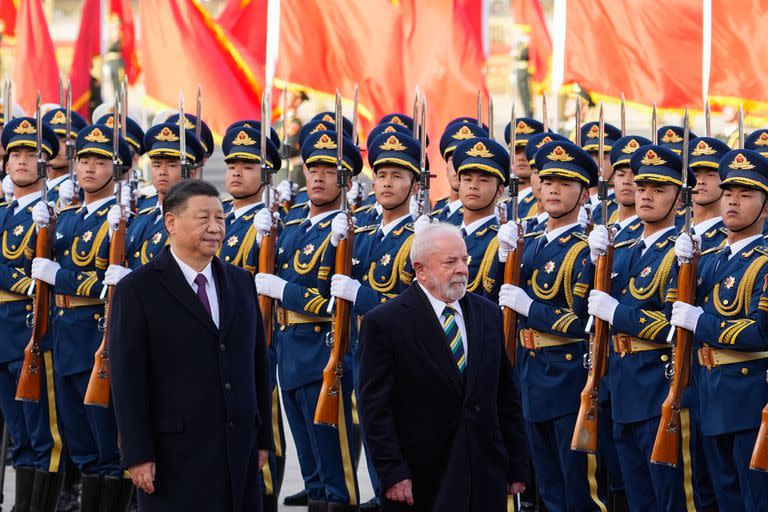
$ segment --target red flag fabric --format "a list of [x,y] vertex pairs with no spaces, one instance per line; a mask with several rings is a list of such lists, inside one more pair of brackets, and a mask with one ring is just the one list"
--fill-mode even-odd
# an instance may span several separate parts
[[256,59],[263,61],[266,51],[267,0],[228,0],[217,19],[219,24],[237,38],[239,43]]
[[517,0],[511,5],[515,22],[528,34],[529,38],[528,46],[529,68],[534,84],[542,89],[548,81],[551,67],[552,43],[539,0]]
[[5,41],[6,38],[11,39],[15,37],[16,20],[19,0],[0,0],[0,33]]
[[688,106],[695,108],[702,108],[702,0],[684,0],[650,3],[645,0],[570,0],[567,5],[564,78],[566,83],[575,82],[596,95],[618,98],[623,91],[627,100],[648,105],[656,102],[659,107],[678,108]]
[[59,102],[59,70],[55,55],[53,43],[48,30],[48,26],[42,6],[41,0],[20,0],[16,28],[16,44],[14,55],[13,79],[16,93],[16,100],[27,113],[34,113],[37,92],[40,92],[42,102]]
[[[100,0],[85,0],[82,11],[80,30],[76,42],[70,74],[72,93],[73,109],[87,117],[90,97],[90,78],[94,59],[100,55]],[[132,11],[129,0],[109,0],[109,22],[119,24],[121,53],[128,82],[134,84],[139,75],[140,69],[136,48],[134,23]]]
[[737,105],[742,102],[750,114],[762,117],[768,116],[768,94],[763,79],[768,71],[768,65],[761,51],[767,39],[765,35],[765,27],[768,22],[768,0],[753,0],[737,9],[733,9],[733,4],[724,0],[712,0],[711,64],[709,82],[709,97],[714,104],[728,104]]
[[139,42],[147,97],[163,108],[177,108],[180,91],[184,93],[187,111],[193,114],[198,84],[203,88],[203,119],[219,137],[223,135],[228,125],[239,119],[259,117],[260,109],[260,97],[263,87],[263,70],[263,65],[259,64],[235,42],[231,34],[220,26],[196,0],[139,0],[139,13],[142,36]]

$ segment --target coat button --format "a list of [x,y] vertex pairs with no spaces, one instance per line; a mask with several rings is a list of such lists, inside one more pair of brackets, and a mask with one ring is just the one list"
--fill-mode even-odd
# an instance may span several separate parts
[[31,311],[33,309],[32,305],[28,305],[30,304],[26,305],[25,309],[27,310],[25,311]]
[[64,311],[63,310],[59,310],[59,311],[58,315],[61,316],[65,315],[64,314]]
[[536,352],[532,350],[528,352],[531,357],[536,357]]
[[748,375],[749,373],[749,369],[745,367],[741,369],[741,373],[744,375]]
[[285,331],[286,327],[285,325],[281,325],[280,327],[280,331]]
[[477,404],[473,406],[473,409],[474,411],[479,413],[481,408],[479,408],[481,407]]
[[661,361],[664,362],[668,361],[669,357],[668,355],[664,354],[660,356]]
[[226,382],[224,386],[226,390],[230,390],[231,388],[231,384],[228,382]]
[[219,347],[222,352],[225,351],[226,351],[226,345],[222,343]]
[[138,251],[137,250],[134,254],[134,257],[137,258],[140,256],[140,252]]
[[573,358],[572,354],[568,353],[566,353],[564,357],[565,357],[566,360],[571,361]]
[[288,269],[288,264],[286,263],[285,262],[282,266],[283,269]]
[[314,328],[314,332],[318,333],[321,332],[322,329],[321,328],[319,325],[316,325]]

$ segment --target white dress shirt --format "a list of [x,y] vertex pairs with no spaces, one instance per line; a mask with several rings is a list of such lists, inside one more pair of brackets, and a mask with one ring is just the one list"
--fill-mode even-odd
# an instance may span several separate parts
[[103,205],[112,200],[116,196],[108,196],[108,197],[95,201],[85,205],[87,211],[86,218],[90,217],[94,213],[100,209]]
[[642,252],[642,256],[646,253],[649,248],[661,238],[664,237],[669,236],[670,232],[674,230],[674,226],[671,226],[666,229],[661,230],[648,237],[643,236],[638,240],[644,242],[645,246]]
[[490,220],[496,218],[495,212],[494,214],[485,217],[480,219],[473,222],[468,225],[463,222],[461,226],[466,232],[466,236],[470,236],[482,226]]
[[[318,223],[333,215],[334,216],[339,213],[339,210],[334,210],[327,212],[318,214],[314,216],[308,216],[310,223],[310,227],[314,227]],[[308,226],[307,230],[310,228]]]
[[462,205],[461,199],[457,199],[457,200],[452,201],[447,204],[447,207],[449,211],[449,215],[453,215]]
[[761,234],[759,235],[755,235],[744,239],[734,243],[729,245],[726,239],[725,247],[730,247],[731,253],[728,258],[729,260],[737,254],[743,249],[750,244],[764,235]]
[[693,223],[693,229],[695,234],[701,236],[708,231],[716,224],[722,220],[722,216],[717,216],[706,220],[699,223]]
[[13,214],[15,215],[22,210],[41,197],[41,192],[37,191],[23,196],[20,198],[13,198],[18,203],[14,210]]
[[456,324],[458,325],[462,340],[462,343],[466,360],[468,363],[468,339],[467,332],[462,310],[459,302],[457,301],[448,304],[433,296],[423,285],[419,285],[426,295],[436,315],[439,324],[442,325],[442,315],[446,305],[450,305],[456,311],[455,318]]
[[181,269],[185,279],[196,294],[198,290],[198,285],[194,282],[198,274],[201,273],[205,276],[207,282],[205,290],[207,295],[211,311],[212,320],[218,329],[219,325],[219,307],[217,291],[212,269],[211,262],[200,272],[196,271],[180,259],[171,248],[171,253]]
[[231,211],[234,217],[234,220],[238,219],[249,211],[254,208],[258,209],[259,206],[263,207],[263,202],[259,202],[257,203],[249,204]]
[[393,229],[407,217],[410,217],[410,213],[408,213],[392,221],[385,225],[381,224],[379,228],[381,232],[385,236],[389,234]]

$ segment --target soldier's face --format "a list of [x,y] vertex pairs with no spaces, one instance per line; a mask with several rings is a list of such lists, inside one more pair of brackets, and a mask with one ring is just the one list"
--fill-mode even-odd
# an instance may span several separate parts
[[6,166],[6,170],[15,186],[20,187],[25,187],[31,185],[38,179],[36,165],[37,165],[36,150],[27,148],[12,149],[8,156],[8,162]]
[[415,193],[417,186],[411,172],[397,167],[381,167],[376,170],[373,186],[377,201],[385,210],[391,210],[406,204],[408,199],[411,194]]
[[636,184],[635,202],[636,212],[642,221],[651,223],[662,221],[673,216],[680,205],[679,192],[679,187],[671,184],[664,184],[649,182],[641,182]]
[[261,168],[260,163],[244,161],[233,161],[227,163],[227,169],[225,179],[227,192],[236,199],[243,198],[256,194],[261,186]]
[[308,196],[311,202],[316,205],[325,205],[335,200],[339,195],[339,190],[337,184],[336,167],[326,164],[322,164],[304,168]]
[[193,196],[188,199],[184,208],[177,213],[166,212],[164,216],[165,225],[173,248],[185,254],[191,254],[205,259],[213,257],[219,249],[225,233],[224,218],[222,203],[218,197],[202,196]]
[[[166,194],[171,187],[181,180],[181,165],[179,159],[163,158],[151,158],[151,164],[152,182],[159,194]],[[196,177],[197,169],[192,169],[190,173],[190,177]]]
[[578,213],[578,207],[584,204],[588,197],[588,190],[579,182],[573,180],[563,179],[553,176],[548,176],[541,179],[541,199],[544,211],[552,217],[560,217],[567,214]]
[[523,180],[530,179],[532,172],[529,162],[525,154],[524,146],[522,149],[516,149],[514,154],[515,172],[516,175]]
[[[606,149],[603,156],[602,177],[607,180],[609,180],[611,176],[612,170],[610,159],[610,152]],[[590,152],[590,154],[597,165],[600,166],[600,161],[599,157],[598,152]]]
[[623,166],[617,168],[614,174],[614,188],[617,200],[622,206],[633,206],[635,203],[635,191],[636,187],[634,181],[634,174],[629,167]]
[[720,177],[717,169],[697,170],[695,174],[696,176],[696,184],[694,188],[694,194],[692,197],[693,202],[699,205],[707,205],[720,200],[723,191],[719,188],[720,182]]
[[49,169],[53,168],[55,169],[65,167],[67,166],[66,153],[66,141],[63,136],[59,136],[59,149],[58,153],[54,158],[49,161],[48,165]]
[[454,157],[450,156],[446,164],[446,175],[449,185],[454,192],[458,192],[459,188],[459,178],[455,170],[453,163],[453,158]]
[[476,171],[463,172],[459,177],[459,197],[464,207],[473,211],[484,209],[494,204],[503,193],[504,190],[498,178],[484,172]]
[[723,191],[723,195],[721,201],[721,211],[724,223],[726,227],[732,230],[741,230],[757,222],[761,228],[765,219],[768,215],[768,206],[766,206],[766,195],[762,192],[749,188],[737,186],[732,186]]
[[530,178],[531,187],[533,196],[539,201],[541,200],[541,181],[538,170],[533,167]]
[[81,188],[90,194],[101,190],[113,178],[113,166],[112,159],[106,157],[94,155],[83,155],[78,158],[76,171],[78,182]]

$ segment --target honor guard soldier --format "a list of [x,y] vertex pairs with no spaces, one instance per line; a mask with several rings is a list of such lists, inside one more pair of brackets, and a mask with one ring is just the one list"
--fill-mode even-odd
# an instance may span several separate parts
[[[661,405],[670,387],[664,370],[672,355],[672,346],[666,343],[670,327],[665,312],[665,301],[671,280],[676,276],[677,266],[674,254],[674,217],[680,204],[683,179],[682,160],[672,150],[656,145],[648,145],[635,152],[630,162],[636,184],[636,210],[643,223],[643,232],[640,238],[616,245],[611,276],[612,282],[611,294],[593,289],[589,294],[588,313],[610,323],[613,343],[608,362],[614,438],[630,510],[695,510],[695,500],[692,487],[690,458],[681,458],[677,467],[650,463],[650,457],[660,420]],[[609,237],[605,226],[596,226],[589,237],[592,264],[607,250]],[[689,412],[686,404],[681,415],[681,431],[684,442],[683,453],[690,453],[690,427]],[[585,291],[593,279],[593,265],[581,283]]]
[[[259,120],[240,120],[233,123],[228,127],[225,133],[235,128],[242,128],[242,127],[255,129],[256,131],[260,131],[261,123]],[[280,148],[281,142],[278,134],[274,128],[270,128],[270,132],[267,138],[271,141],[274,148]],[[225,215],[229,215],[232,211],[234,197],[223,201]],[[291,194],[290,184],[287,180],[284,180],[289,199]],[[275,190],[278,192],[278,195],[282,195],[279,185]],[[283,197],[278,198],[282,201]],[[283,182],[281,182],[281,186],[283,186]]]
[[[590,154],[597,164],[599,143],[599,122],[589,122],[581,126],[581,134],[582,148]],[[606,179],[612,174],[612,168],[610,162],[610,152],[616,140],[623,136],[620,129],[608,123],[604,123],[604,160],[602,168]],[[597,196],[597,189],[591,191],[590,201],[587,207],[591,213],[591,218],[596,219],[602,218],[601,210],[602,206]],[[618,203],[615,201],[614,192],[609,189],[608,217],[610,221],[613,218],[618,208]]]
[[[541,180],[541,205],[549,215],[545,230],[526,235],[522,260],[521,286],[503,285],[498,304],[518,312],[520,346],[517,350],[517,369],[531,455],[542,499],[549,511],[598,511],[606,509],[598,494],[596,475],[597,464],[595,456],[572,451],[570,445],[579,406],[579,394],[586,381],[587,373],[582,364],[583,355],[588,351],[584,330],[587,319],[574,313],[574,297],[579,291],[578,282],[589,253],[583,229],[578,221],[579,211],[589,198],[589,188],[597,184],[598,170],[591,156],[572,142],[558,140],[542,145],[537,153],[535,165]],[[502,226],[499,236],[499,260],[505,262],[510,251],[516,247],[518,232],[513,221]]]
[[[75,187],[72,185],[67,187],[66,194],[63,201],[59,202],[59,193],[61,185],[69,179],[69,168],[66,151],[66,135],[67,121],[65,108],[55,108],[44,114],[41,120],[53,128],[59,140],[59,152],[49,163],[48,174],[48,195],[47,199],[62,207],[67,206],[74,196]],[[69,136],[73,141],[77,136],[78,132],[88,124],[85,119],[76,112],[71,111],[70,130]],[[71,194],[69,188],[71,186]]]
[[[123,193],[124,202],[129,203],[135,207],[137,212],[156,204],[157,200],[157,193],[155,189],[150,196],[140,197],[139,187],[141,186],[141,172],[139,165],[140,157],[145,153],[143,142],[144,136],[144,132],[138,123],[129,117],[125,117],[125,140],[130,148],[132,157],[128,171],[127,186],[127,194]],[[110,129],[114,127],[114,114],[106,114],[96,121],[97,124],[106,124]]]
[[[94,354],[101,343],[104,312],[101,283],[108,260],[110,240],[107,213],[116,200],[113,194],[113,131],[105,125],[89,125],[78,133],[76,145],[78,183],[84,192],[83,205],[69,207],[59,211],[53,245],[53,259],[37,258],[33,260],[31,277],[53,285],[55,305],[52,311],[53,364],[58,407],[62,422],[63,437],[73,461],[83,475],[81,505],[83,510],[125,510],[133,488],[130,479],[123,479],[118,443],[118,435],[113,409],[84,405],[85,393],[94,362]],[[38,227],[48,225],[50,218],[48,206],[40,201],[32,210],[33,220]],[[129,163],[131,157],[127,142],[120,140],[118,159]]]
[[[33,206],[40,202],[42,183],[37,171],[37,125],[35,119],[22,117],[13,120],[4,126],[1,143],[8,158],[6,170],[14,186],[14,196],[9,203],[0,204],[0,231],[2,235],[2,254],[0,258],[0,331],[3,341],[0,352],[0,409],[10,436],[9,447],[16,477],[14,510],[37,510],[47,512],[55,512],[63,482],[60,463],[62,444],[55,408],[55,393],[53,383],[53,364],[49,337],[44,338],[42,346],[41,389],[39,402],[21,402],[14,399],[24,357],[24,350],[33,334],[28,318],[33,308],[32,298],[27,294],[33,281],[28,274],[34,253],[27,248],[35,246],[36,236],[32,215]],[[42,147],[44,158],[49,161],[58,154],[59,142],[52,128],[43,122],[42,131]]]
[[[375,307],[398,295],[412,283],[413,271],[410,264],[409,253],[414,230],[409,205],[409,198],[417,191],[419,170],[420,146],[418,141],[404,133],[385,131],[369,142],[368,160],[374,172],[373,187],[379,204],[382,208],[381,224],[359,228],[355,240],[353,258],[352,276],[340,275],[330,275],[335,266],[335,251],[326,251],[323,258],[318,287],[324,297],[332,296],[349,301],[352,305],[351,347],[354,360],[353,370],[356,394],[358,390],[357,369],[358,346],[357,342],[358,326],[365,314]],[[339,240],[347,235],[347,215],[339,213],[332,223],[331,245],[337,246]],[[369,472],[376,496],[380,495],[379,481],[369,460]],[[375,509],[379,505],[375,499],[361,506],[361,510]]]
[[[250,126],[259,126],[256,120],[246,123],[233,125],[224,135],[222,147],[227,168],[225,177],[226,191],[233,197],[231,210],[225,217],[225,230],[224,240],[217,254],[219,258],[226,262],[244,268],[255,275],[258,265],[258,246],[256,242],[257,233],[253,221],[255,214],[264,207],[263,196],[264,190],[261,179],[262,165],[260,131]],[[268,464],[261,473],[263,489],[263,507],[265,512],[277,512],[277,497],[280,491],[285,464],[285,440],[276,374],[276,346],[273,342],[268,350],[272,383],[272,416],[274,451],[269,453]],[[280,155],[273,138],[266,138],[267,165],[273,172],[280,169],[281,163]]]
[[613,221],[609,220],[615,230],[614,243],[619,243],[640,237],[642,231],[642,222],[637,214],[635,200],[636,185],[634,181],[634,174],[630,166],[631,158],[640,148],[652,144],[652,141],[644,137],[633,135],[627,135],[615,141],[610,152],[610,162],[612,174],[609,180],[613,182],[614,199],[618,205]]
[[449,187],[449,195],[441,202],[436,203],[432,213],[432,218],[440,222],[446,222],[458,226],[462,224],[464,211],[459,194],[459,178],[454,165],[453,155],[457,145],[468,139],[480,137],[487,138],[488,134],[487,130],[477,124],[476,120],[463,119],[458,122],[455,120],[448,124],[441,137],[440,144],[440,152],[446,163],[446,169],[445,173]]
[[[114,285],[126,274],[153,259],[166,244],[167,236],[162,219],[162,202],[168,190],[183,178],[180,159],[180,140],[178,123],[164,123],[152,127],[146,133],[143,142],[150,160],[152,183],[157,192],[157,202],[155,206],[141,210],[137,216],[131,220],[128,226],[126,245],[126,256],[127,268],[113,264],[107,271],[107,284]],[[204,158],[204,151],[192,132],[187,129],[185,136],[187,161],[192,165]],[[120,210],[117,206],[110,211],[110,222],[116,223],[119,218]],[[193,167],[190,171],[190,178],[196,177],[197,169]]]
[[[703,435],[704,453],[712,480],[719,510],[743,510],[751,512],[765,509],[768,499],[768,477],[766,473],[749,470],[750,459],[760,423],[760,412],[768,400],[768,387],[764,384],[768,367],[768,339],[759,333],[754,320],[764,316],[765,299],[761,300],[768,277],[768,255],[762,235],[763,224],[768,214],[768,160],[752,150],[733,150],[724,155],[720,161],[719,169],[723,193],[721,208],[728,235],[723,245],[703,252],[699,258],[695,305],[673,302],[671,324],[694,333],[694,357],[700,365],[693,365],[701,410],[700,424]],[[681,235],[676,244],[677,257],[688,259],[693,256],[693,245],[688,235]]]
[[[530,208],[528,217],[520,217],[523,221],[526,233],[531,233],[545,230],[548,215],[541,203],[541,181],[539,177],[539,171],[536,166],[535,155],[539,148],[548,143],[554,141],[570,141],[566,137],[555,133],[541,133],[532,136],[526,145],[525,153],[528,164],[531,169],[531,175],[530,179],[531,187],[531,192],[536,200],[536,204]],[[511,221],[510,210],[506,214]]]
[[[330,356],[330,348],[325,342],[331,326],[331,317],[327,310],[329,301],[320,295],[317,286],[324,251],[329,250],[332,219],[339,209],[341,194],[337,184],[336,160],[337,133],[329,131],[319,131],[308,136],[301,148],[310,206],[308,218],[288,221],[278,239],[275,274],[257,273],[256,286],[259,293],[278,300],[277,316],[279,327],[274,337],[277,348],[278,371],[285,410],[295,444],[311,511],[327,510],[352,510],[358,506],[358,492],[354,464],[356,456],[351,437],[352,417],[344,411],[352,411],[351,400],[353,385],[351,372],[345,372],[341,385],[340,416],[337,429],[313,423],[322,381],[322,372]],[[345,137],[343,144],[343,165],[354,176],[362,170],[362,159],[356,145]],[[260,235],[267,234],[272,224],[271,214],[266,209],[257,213],[254,222]],[[345,358],[345,367],[352,364],[348,354]]]
[[[195,162],[195,167],[203,167],[212,154],[215,148],[212,132],[206,123],[201,120],[200,123],[200,136],[198,140],[204,152],[204,157],[202,160]],[[198,120],[195,114],[185,113],[186,122],[185,123],[185,129],[190,132],[195,133],[196,127]],[[178,124],[179,120],[179,114],[177,113],[168,118],[166,122]]]
[[497,202],[503,193],[509,177],[509,154],[501,144],[489,138],[475,138],[461,142],[456,148],[453,154],[453,163],[459,178],[459,193],[464,209],[461,231],[466,243],[469,257],[467,291],[478,293],[496,301],[500,284],[497,278],[498,266],[497,252],[499,243],[496,237],[499,228],[496,213]]
[[[760,129],[752,132],[746,138],[744,148],[756,151],[768,159],[768,129]],[[768,222],[767,220],[764,230],[764,235],[768,238]]]
[[[534,214],[537,203],[531,184],[531,178],[532,170],[526,152],[528,142],[531,138],[544,132],[544,124],[532,118],[522,117],[516,119],[515,130],[515,147],[514,151],[515,165],[515,172],[520,180],[520,186],[518,202],[518,214],[519,218],[524,219]],[[512,126],[509,122],[505,129],[505,141],[509,144]],[[508,199],[502,202],[508,203]]]
[[[677,156],[681,155],[683,147],[683,139],[684,131],[683,127],[669,125],[660,127],[657,131],[657,136],[658,144],[673,151]],[[694,133],[690,132],[689,134],[690,140],[698,138]]]
[[[726,238],[727,232],[721,214],[721,200],[723,192],[720,186],[719,165],[721,158],[731,150],[726,144],[716,138],[706,137],[700,137],[690,141],[689,158],[689,167],[696,177],[696,184],[692,198],[693,204],[693,229],[695,234],[701,237],[701,243],[699,247],[702,252],[721,245]],[[678,220],[682,217],[678,214]]]

